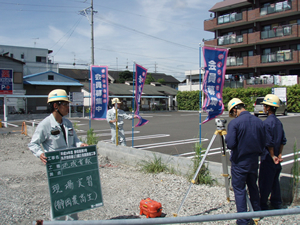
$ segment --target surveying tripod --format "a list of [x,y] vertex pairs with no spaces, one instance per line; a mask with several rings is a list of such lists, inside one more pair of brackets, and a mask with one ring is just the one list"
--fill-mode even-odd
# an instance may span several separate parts
[[[217,118],[216,120],[215,118],[215,123],[217,127],[204,155],[202,158],[195,174],[191,181],[190,185],[187,191],[183,200],[180,205],[176,214],[174,212],[174,217],[176,217],[181,209],[188,195],[193,184],[195,184],[195,181],[200,170],[206,158],[215,139],[217,135],[220,135],[222,144],[222,151],[221,149],[222,154],[221,159],[223,171],[223,174],[220,174],[224,177],[226,192],[226,198],[228,202],[230,201],[229,192],[229,180],[230,178],[228,172],[228,165],[226,152],[225,143],[225,136],[227,133],[225,128],[226,120]],[[246,199],[249,210],[250,211],[254,211],[249,198],[247,193],[246,195]],[[257,224],[257,220],[254,220],[255,224]]]

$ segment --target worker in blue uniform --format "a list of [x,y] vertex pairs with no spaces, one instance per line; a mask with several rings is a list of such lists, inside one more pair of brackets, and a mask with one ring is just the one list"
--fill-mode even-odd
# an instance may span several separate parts
[[286,143],[286,139],[284,130],[281,121],[275,116],[276,110],[279,107],[280,101],[277,95],[269,94],[265,96],[263,101],[264,111],[267,115],[267,119],[263,121],[264,126],[266,135],[266,145],[262,154],[260,168],[259,177],[260,205],[262,210],[268,210],[268,198],[271,193],[270,200],[271,206],[275,209],[280,209],[282,206],[281,194],[279,180],[279,176],[282,168],[280,163],[283,161],[282,156],[283,147]]
[[[259,191],[257,186],[258,168],[258,160],[263,151],[265,144],[265,137],[263,124],[261,120],[251,114],[246,110],[243,102],[237,98],[233,98],[228,104],[229,117],[236,117],[228,125],[228,131],[225,139],[227,146],[231,151],[230,162],[231,160],[231,167],[232,185],[234,192],[237,212],[247,212],[247,205],[246,194],[247,196],[246,185],[247,185],[250,196],[250,200],[253,208],[256,212],[260,210],[259,197]],[[236,224],[249,224],[254,220],[246,219],[238,219]]]

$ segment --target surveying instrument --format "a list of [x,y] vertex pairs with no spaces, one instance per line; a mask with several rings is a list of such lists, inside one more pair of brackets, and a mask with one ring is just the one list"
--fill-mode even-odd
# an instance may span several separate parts
[[192,179],[190,185],[180,206],[176,214],[172,214],[176,217],[181,209],[188,195],[193,184],[195,184],[195,181],[206,158],[215,139],[216,139],[217,135],[220,135],[222,146],[221,153],[222,151],[222,159],[221,157],[223,172],[222,176],[223,176],[225,180],[226,194],[226,198],[228,202],[230,201],[229,192],[229,179],[227,158],[225,146],[225,136],[227,133],[225,127],[225,125],[227,121],[226,119],[220,119],[218,118],[214,120],[217,127],[204,155],[202,158],[198,167],[195,174]]
[[[228,164],[226,151],[225,144],[225,136],[227,132],[225,128],[225,124],[227,123],[227,119],[222,119],[219,118],[215,119],[215,124],[217,127],[204,155],[202,158],[200,163],[193,178],[192,179],[189,187],[180,205],[176,214],[174,212],[173,216],[176,217],[179,213],[188,195],[193,184],[195,184],[195,181],[206,158],[215,139],[216,139],[217,135],[220,135],[222,145],[221,152],[222,153],[221,158],[222,166],[223,170],[223,174],[220,175],[224,177],[226,192],[226,198],[228,202],[230,202],[229,189],[229,180],[230,178],[228,172]],[[254,211],[249,198],[247,193],[246,195],[246,200],[249,210],[250,211]],[[254,221],[256,225],[258,220],[254,220]]]

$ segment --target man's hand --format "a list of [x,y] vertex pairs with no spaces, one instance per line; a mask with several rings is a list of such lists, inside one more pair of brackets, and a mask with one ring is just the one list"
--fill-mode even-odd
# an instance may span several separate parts
[[47,162],[47,158],[43,152],[40,156],[41,161],[44,163],[45,166]]
[[117,122],[117,119],[113,119],[115,120],[111,120],[110,123],[114,123]]
[[84,143],[83,143],[79,146],[82,147],[88,146],[88,144]]
[[275,164],[278,164],[283,161],[283,159],[276,156],[273,156],[272,158]]
[[279,162],[282,162],[283,161],[282,156],[282,154],[279,154],[278,156]]

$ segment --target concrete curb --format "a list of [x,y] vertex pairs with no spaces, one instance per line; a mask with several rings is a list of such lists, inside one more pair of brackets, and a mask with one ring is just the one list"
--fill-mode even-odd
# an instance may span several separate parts
[[[98,153],[103,156],[108,157],[108,159],[115,162],[132,166],[136,166],[144,160],[150,160],[154,159],[154,154],[157,158],[161,158],[162,162],[167,165],[171,168],[178,174],[182,176],[188,177],[190,175],[194,176],[193,167],[193,161],[187,158],[169,155],[161,153],[138,149],[130,147],[124,146],[117,146],[113,144],[101,141],[99,141],[97,145]],[[293,199],[292,187],[291,183],[292,179],[291,175],[287,174],[281,174],[280,178],[280,182],[282,199],[284,203],[291,203]],[[221,163],[207,161],[205,162],[208,167],[211,177],[216,181],[218,185],[224,186],[225,184],[224,178],[220,175],[223,174],[223,168]],[[35,129],[31,126],[27,126],[27,136],[32,137]],[[297,189],[298,195],[300,197],[300,189]],[[231,177],[230,170],[230,166],[228,168],[229,174]]]

